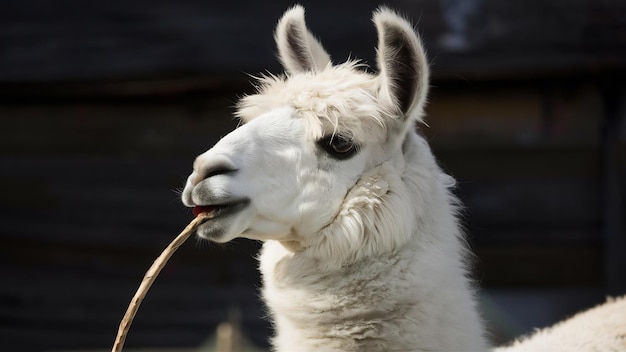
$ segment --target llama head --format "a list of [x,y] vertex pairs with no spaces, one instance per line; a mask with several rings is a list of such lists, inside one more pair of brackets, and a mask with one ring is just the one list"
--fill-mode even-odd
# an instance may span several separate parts
[[[330,226],[356,197],[367,197],[371,189],[362,194],[356,189],[366,182],[364,176],[385,163],[401,169],[403,163],[402,145],[407,133],[421,117],[428,87],[428,67],[422,46],[411,25],[392,11],[382,8],[374,13],[373,18],[378,34],[377,60],[378,74],[366,73],[356,61],[333,65],[328,54],[306,27],[303,7],[296,6],[285,13],[277,25],[275,36],[280,59],[286,71],[286,75],[259,77],[258,93],[241,98],[237,113],[243,124],[222,139],[212,148],[197,158],[182,195],[184,204],[191,207],[206,206],[217,215],[197,229],[199,236],[218,242],[225,242],[237,237],[265,240],[278,240],[297,249],[322,240],[314,237]],[[379,193],[387,191],[385,186],[370,184],[366,187],[377,187]]]

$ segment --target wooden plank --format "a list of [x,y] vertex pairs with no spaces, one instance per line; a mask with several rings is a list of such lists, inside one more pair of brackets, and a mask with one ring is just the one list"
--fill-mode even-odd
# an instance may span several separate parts
[[466,181],[500,179],[505,180],[540,179],[555,180],[560,178],[573,180],[577,178],[583,182],[599,181],[600,175],[600,160],[596,147],[571,147],[540,145],[531,147],[507,146],[482,146],[453,147],[445,146],[439,148],[435,146],[434,152],[444,169],[462,183]]
[[[625,97],[626,91],[621,84],[612,83],[603,87],[604,115],[602,130],[602,205],[603,213],[602,220],[604,247],[605,270],[607,290],[610,294],[617,295],[626,292],[626,238],[624,219],[626,212],[626,206],[624,190],[624,170],[620,168],[620,163],[619,148],[620,142],[623,142],[624,135],[620,136],[620,131],[625,131],[622,127],[626,124],[624,115],[626,111],[625,107],[626,101]],[[622,153],[622,158],[626,154]]]
[[595,287],[602,286],[604,282],[602,252],[599,246],[575,246],[560,243],[551,245],[540,244],[532,245],[483,245],[476,248],[477,263],[476,276],[483,286],[492,288],[503,287],[513,288],[528,287]]
[[[244,5],[227,2],[208,3],[197,0],[186,0],[173,3],[164,0],[131,2],[116,0],[98,3],[63,0],[52,6],[40,0],[26,0],[17,2],[4,2],[0,8],[0,47],[6,48],[0,58],[0,82],[82,80],[86,79],[191,74],[229,74],[243,72],[278,71],[272,34],[277,18],[293,3],[284,1],[261,4],[248,1]],[[588,70],[624,68],[624,35],[626,28],[621,20],[626,9],[619,0],[598,2],[588,0],[566,1],[524,1],[524,6],[492,0],[481,2],[474,11],[464,11],[450,3],[442,3],[431,0],[418,3],[397,3],[393,6],[417,21],[431,55],[442,70],[452,69],[456,73],[484,72],[567,68]],[[315,34],[321,37],[338,62],[352,54],[373,63],[375,33],[370,21],[371,13],[377,5],[351,1],[340,4],[325,0],[303,2],[308,11],[307,19]],[[443,45],[442,36],[460,26],[469,45],[452,47]]]
[[[98,241],[80,243],[80,242],[57,241],[53,238],[34,241],[27,239],[14,240],[3,238],[1,253],[3,258],[0,262],[11,268],[15,266],[38,270],[48,267],[62,272],[87,273],[117,279],[130,278],[139,280],[170,239],[161,239],[157,245],[148,243],[133,247],[120,242],[113,245],[102,244]],[[257,263],[254,258],[259,246],[258,242],[239,240],[235,249],[228,250],[228,245],[205,244],[205,248],[199,248],[198,244],[189,243],[181,247],[176,259],[164,272],[166,276],[170,274],[180,276],[182,280],[189,280],[195,276],[216,284],[232,284],[239,281],[247,283],[258,280]],[[228,276],[228,280],[224,282],[223,275]],[[17,275],[20,279],[29,275]]]
[[161,156],[184,155],[189,158],[207,149],[229,131],[235,128],[237,123],[233,118],[231,107],[236,98],[235,93],[203,97],[203,101],[187,100],[175,102],[146,104],[140,101],[113,104],[74,102],[59,105],[49,104],[34,104],[0,107],[0,113],[8,127],[0,130],[1,155],[21,155],[36,154],[45,151],[49,153],[95,155],[110,155],[123,156],[130,163],[135,155],[156,155]]
[[564,178],[545,179],[531,178],[506,179],[496,180],[492,178],[488,180],[475,180],[461,181],[458,194],[465,204],[472,223],[479,227],[492,226],[525,227],[546,227],[551,228],[585,226],[592,228],[599,224],[600,215],[599,183],[595,180]]
[[[69,329],[53,327],[40,327],[28,330],[12,327],[0,327],[0,337],[6,346],[18,346],[20,351],[74,351],[97,350],[110,351],[117,329],[113,331],[85,331],[78,326]],[[142,348],[142,351],[160,351],[164,348],[172,348],[172,352],[180,350],[176,348],[193,348],[192,351],[196,351],[199,346],[205,343],[215,332],[216,326],[210,326],[203,329],[187,329],[183,327],[171,326],[165,328],[147,330],[133,327],[124,346],[129,349]],[[246,337],[257,346],[267,347],[269,334],[267,326],[250,325],[244,324],[243,328]]]
[[427,126],[421,126],[420,130],[432,142],[435,149],[442,148],[462,152],[468,148],[489,150],[500,149],[506,150],[543,147],[548,150],[585,149],[592,150],[600,144],[599,124],[602,118],[602,107],[600,95],[595,85],[577,81],[568,81],[521,83],[502,82],[489,84],[468,81],[434,87],[431,92],[425,118]]

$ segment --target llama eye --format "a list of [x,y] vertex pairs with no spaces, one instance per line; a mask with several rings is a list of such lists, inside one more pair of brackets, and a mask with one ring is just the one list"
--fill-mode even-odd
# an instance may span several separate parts
[[332,157],[342,160],[348,159],[354,155],[358,152],[358,146],[354,142],[350,140],[345,137],[337,135],[323,137],[318,143],[319,146]]

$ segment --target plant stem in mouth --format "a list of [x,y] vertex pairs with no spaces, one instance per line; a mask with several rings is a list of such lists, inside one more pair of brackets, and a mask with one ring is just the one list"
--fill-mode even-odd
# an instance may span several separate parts
[[[201,224],[213,217],[213,211],[199,211],[197,215],[195,207],[194,214],[196,216],[178,236],[171,242],[154,262],[145,275],[137,291],[132,299],[122,320],[119,325],[118,332],[111,352],[121,352],[127,335],[133,320],[140,305],[158,275],[173,254],[190,236]],[[210,207],[202,207],[205,208],[212,208]]]

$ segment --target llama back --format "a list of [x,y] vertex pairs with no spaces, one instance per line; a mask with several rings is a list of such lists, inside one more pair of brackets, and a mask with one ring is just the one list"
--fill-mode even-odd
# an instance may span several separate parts
[[626,351],[626,296],[614,299],[608,299],[606,303],[580,313],[569,319],[548,328],[540,330],[529,336],[520,338],[510,346],[497,348],[493,352],[538,352],[561,351],[587,351],[620,352]]

